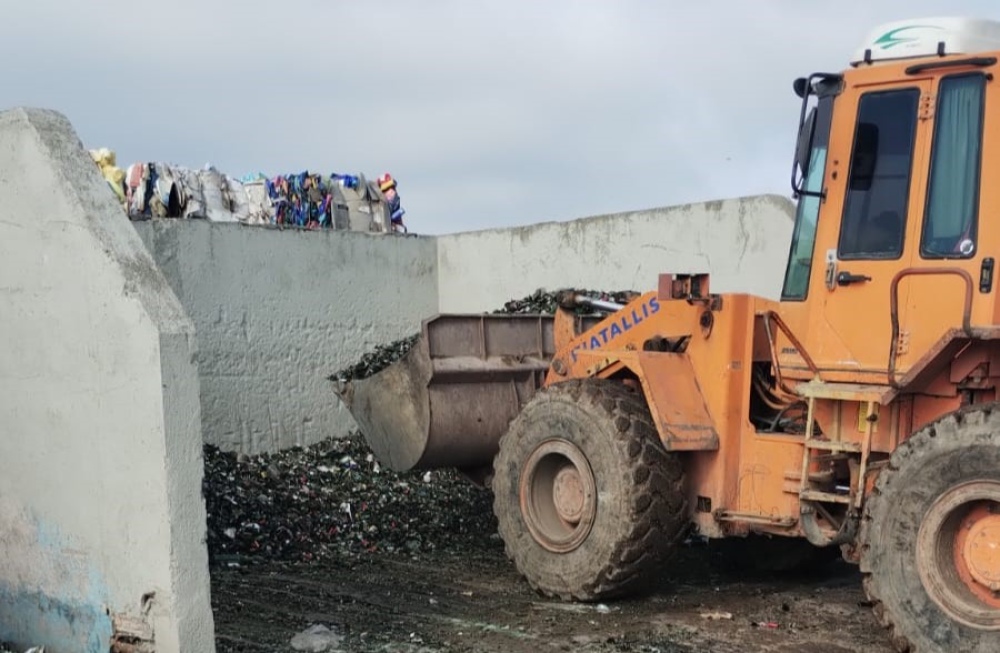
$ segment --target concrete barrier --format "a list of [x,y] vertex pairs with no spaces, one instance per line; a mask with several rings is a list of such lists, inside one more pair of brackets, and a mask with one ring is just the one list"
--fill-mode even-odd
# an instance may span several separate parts
[[54,112],[18,109],[0,114],[0,417],[4,432],[0,440],[0,639],[18,646],[43,645],[49,651],[108,652],[113,639],[135,644],[154,639],[157,653],[215,651],[206,555],[198,388],[193,327],[68,122]]
[[198,329],[204,441],[227,449],[251,453],[312,444],[325,438],[346,435],[356,424],[336,398],[327,376],[353,363],[373,347],[417,332],[421,319],[435,313],[438,307],[436,242],[430,237],[394,237],[351,232],[286,230],[185,220],[159,220],[133,223]]
[[462,233],[438,238],[438,288],[441,312],[474,312],[494,309],[508,299],[526,296],[540,287],[551,291],[563,287],[647,291],[656,288],[658,275],[665,272],[684,273],[710,272],[712,292],[745,292],[778,299],[793,228],[794,204],[782,196],[767,195],[592,217],[569,222],[547,223],[526,227]]
[[659,272],[712,272],[712,289],[750,292],[776,298],[780,288],[792,227],[793,203],[779,196],[761,196],[588,218],[574,221],[431,237],[401,237],[341,232],[308,232],[193,221],[166,220],[134,223],[198,329],[201,357],[202,416],[205,441],[226,449],[254,453],[314,443],[324,438],[342,436],[357,426],[333,395],[326,376],[354,362],[373,347],[417,331],[421,320],[438,312],[487,312],[537,289],[570,286],[610,290],[655,288]]

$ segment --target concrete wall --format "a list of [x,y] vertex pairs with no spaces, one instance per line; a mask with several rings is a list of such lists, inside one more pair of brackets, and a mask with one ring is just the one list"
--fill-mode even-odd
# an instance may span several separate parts
[[160,220],[133,223],[198,329],[204,440],[230,450],[254,452],[311,444],[328,437],[343,436],[356,425],[337,400],[327,376],[351,364],[375,346],[417,332],[422,318],[434,313],[438,307],[436,245],[432,238],[376,235],[338,231],[299,231],[185,220]]
[[252,453],[311,443],[345,434],[357,426],[333,394],[326,377],[352,363],[375,346],[416,332],[422,319],[438,312],[473,312],[493,310],[509,299],[527,295],[537,289],[570,286],[609,290],[655,288],[659,272],[711,272],[713,290],[744,291],[774,297],[779,293],[792,226],[793,203],[781,196],[762,196],[604,216],[527,227],[455,234],[438,238],[385,236],[333,231],[307,232],[185,220],[133,223],[198,328],[204,441],[229,449]]
[[106,653],[116,629],[153,634],[159,653],[215,650],[206,555],[197,376],[193,327],[65,118],[52,112],[15,110],[0,115],[0,424],[0,638],[18,646],[43,645],[49,653]]
[[579,219],[569,222],[539,224],[526,227],[463,233],[438,238],[440,312],[475,312],[497,308],[510,298],[521,298],[542,287],[548,290],[569,287],[603,290],[628,290],[645,291],[655,289],[660,272],[710,272],[713,292],[746,292],[778,298],[790,242],[795,206],[785,197],[768,195]]

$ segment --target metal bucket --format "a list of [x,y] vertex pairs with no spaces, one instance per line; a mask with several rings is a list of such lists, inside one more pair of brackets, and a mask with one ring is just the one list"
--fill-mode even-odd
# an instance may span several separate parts
[[471,469],[491,466],[500,438],[523,406],[543,384],[554,350],[553,317],[549,315],[439,315],[423,321],[420,338],[404,358],[369,378],[339,383],[337,394],[354,417],[373,452],[382,463],[396,471],[450,467]]

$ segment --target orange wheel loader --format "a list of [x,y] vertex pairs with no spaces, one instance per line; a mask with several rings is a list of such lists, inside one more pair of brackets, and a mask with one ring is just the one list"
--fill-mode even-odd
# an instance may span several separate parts
[[842,73],[813,73],[793,83],[802,104],[791,181],[798,206],[780,302],[744,294],[713,294],[707,274],[661,274],[654,289],[620,306],[563,291],[556,315],[438,315],[425,321],[417,345],[404,359],[368,379],[341,384],[338,391],[379,459],[395,470],[453,466],[493,490],[495,514],[508,555],[530,585],[545,595],[583,601],[605,600],[644,588],[692,526],[704,538],[767,537],[822,553],[832,551],[859,565],[874,612],[899,651],[1000,651],[1000,303],[994,276],[1000,231],[1000,22],[942,17],[893,23],[877,28]]

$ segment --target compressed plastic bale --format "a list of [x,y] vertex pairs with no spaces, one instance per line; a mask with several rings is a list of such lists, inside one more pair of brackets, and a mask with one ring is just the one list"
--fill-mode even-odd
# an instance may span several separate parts
[[333,228],[339,230],[348,230],[350,227],[350,218],[349,209],[344,191],[344,186],[339,181],[331,185],[331,220]]
[[237,220],[244,223],[248,223],[250,219],[250,207],[249,198],[246,190],[240,182],[234,178],[225,176],[226,188],[226,192],[232,212]]
[[149,180],[149,174],[148,165],[144,163],[134,163],[128,169],[126,176],[126,184],[127,212],[131,215],[144,215],[146,208],[146,197]]
[[165,217],[175,218],[183,216],[186,202],[186,194],[179,182],[177,170],[168,164],[156,164],[157,178],[155,186],[155,194],[164,211]]
[[199,172],[188,168],[177,168],[175,172],[179,183],[183,187],[186,200],[183,214],[185,218],[206,218],[205,203]]
[[249,214],[247,222],[250,224],[266,224],[271,222],[272,210],[272,204],[268,194],[266,183],[264,179],[258,179],[250,182],[246,182],[242,185],[247,195],[248,209]]
[[199,172],[205,204],[205,213],[208,220],[219,222],[234,222],[236,218],[227,205],[225,188],[226,182],[222,174],[213,168],[208,168]]

